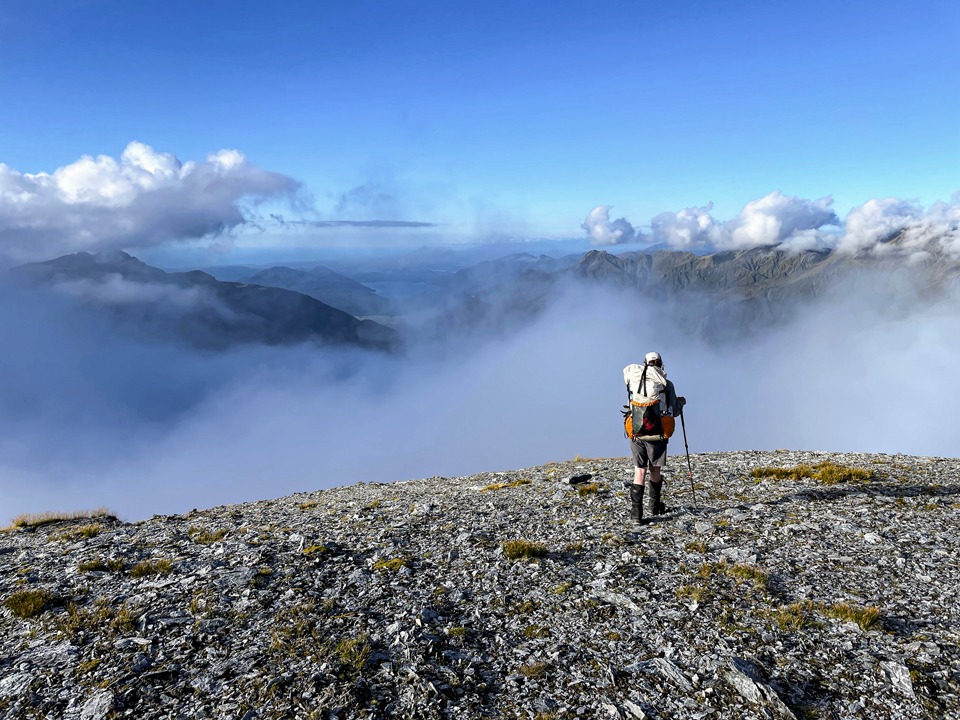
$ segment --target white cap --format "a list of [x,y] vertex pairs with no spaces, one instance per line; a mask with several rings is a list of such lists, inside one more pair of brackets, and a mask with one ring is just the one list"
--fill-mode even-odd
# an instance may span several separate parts
[[656,352],[648,352],[645,356],[645,364],[650,364],[656,362],[661,361],[661,356]]

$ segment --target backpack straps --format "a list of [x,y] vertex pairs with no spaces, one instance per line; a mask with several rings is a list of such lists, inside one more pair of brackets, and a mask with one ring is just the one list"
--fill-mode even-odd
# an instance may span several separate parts
[[641,378],[640,385],[637,392],[646,398],[646,383],[647,363],[645,362]]

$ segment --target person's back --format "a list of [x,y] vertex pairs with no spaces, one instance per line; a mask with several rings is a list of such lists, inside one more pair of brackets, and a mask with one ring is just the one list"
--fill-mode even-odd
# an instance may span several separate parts
[[661,499],[662,483],[661,470],[666,464],[668,440],[673,430],[673,417],[680,414],[685,399],[677,397],[674,385],[666,376],[661,357],[656,351],[645,354],[644,365],[628,365],[624,370],[624,377],[628,387],[631,409],[639,409],[632,418],[632,432],[629,440],[635,467],[634,481],[630,486],[631,519],[643,523],[643,503],[649,467],[650,515],[661,515],[667,510]]

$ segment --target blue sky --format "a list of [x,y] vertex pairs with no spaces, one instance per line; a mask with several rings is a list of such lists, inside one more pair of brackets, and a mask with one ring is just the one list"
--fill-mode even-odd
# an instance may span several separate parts
[[838,216],[874,197],[948,201],[960,186],[960,7],[955,1],[808,3],[752,2],[603,3],[525,2],[392,2],[308,3],[56,0],[4,0],[0,13],[0,161],[20,173],[53,172],[85,155],[118,157],[132,140],[185,160],[201,160],[224,147],[240,150],[252,165],[301,182],[299,208],[283,208],[284,218],[424,221],[475,239],[498,236],[583,236],[580,225],[591,208],[605,204],[639,228],[660,212],[715,203],[712,212],[720,220],[736,216],[745,204],[774,191],[811,200],[832,194]]

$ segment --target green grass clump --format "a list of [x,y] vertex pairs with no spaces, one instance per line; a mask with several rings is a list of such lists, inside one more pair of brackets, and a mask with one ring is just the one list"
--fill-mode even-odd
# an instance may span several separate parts
[[548,637],[550,636],[550,631],[549,627],[540,625],[533,624],[528,626],[524,629],[523,633],[526,638],[532,639]]
[[101,658],[94,658],[87,661],[81,662],[78,667],[79,674],[86,674],[92,672],[101,664],[102,660]]
[[752,582],[755,588],[764,590],[768,587],[769,581],[769,576],[766,572],[754,565],[744,564],[735,564],[727,568],[727,573],[732,577],[742,580]]
[[815,606],[809,600],[778,607],[772,614],[772,618],[779,628],[784,631],[794,631],[799,630],[811,623],[810,613]]
[[467,636],[469,631],[468,628],[461,626],[452,627],[447,630],[447,635],[451,637],[455,637],[460,638]]
[[23,528],[33,528],[63,520],[90,519],[101,517],[112,517],[112,513],[107,509],[102,507],[94,510],[84,510],[68,512],[57,512],[31,513],[20,514],[12,519],[10,528],[14,529]]
[[61,533],[57,536],[60,541],[75,541],[92,538],[101,532],[105,527],[99,523],[91,523],[67,530]]
[[115,608],[111,606],[107,598],[101,597],[96,600],[90,608],[80,608],[72,603],[67,604],[65,615],[58,618],[56,622],[58,629],[71,637],[79,633],[95,633],[104,638],[110,638],[119,635],[128,634],[134,630],[136,619],[125,604]]
[[732,564],[725,560],[714,563],[703,563],[696,573],[699,577],[706,580],[715,575],[724,575],[739,581],[751,581],[756,589],[766,590],[769,583],[769,576],[766,572],[754,565],[744,564]]
[[26,619],[35,617],[56,603],[58,599],[52,592],[41,590],[22,590],[14,593],[5,600],[5,605],[17,618]]
[[342,663],[355,671],[359,673],[364,667],[372,652],[372,648],[366,635],[361,635],[357,637],[343,640],[337,643],[335,650],[336,654]]
[[523,558],[530,559],[540,558],[546,556],[548,552],[546,545],[538,542],[529,541],[520,539],[522,540],[514,540],[503,543],[503,552],[506,557],[512,559],[519,559]]
[[523,665],[521,665],[518,669],[519,674],[527,678],[539,677],[547,673],[550,667],[549,663],[541,661]]
[[168,575],[172,569],[172,561],[165,559],[158,559],[156,560],[143,561],[134,566],[130,571],[130,577],[139,578],[150,576]]
[[879,622],[880,614],[879,608],[871,606],[866,608],[846,603],[836,603],[832,605],[822,605],[818,608],[826,616],[832,618],[855,623],[865,631],[873,627]]
[[210,544],[222,540],[227,534],[227,529],[221,529],[214,531],[210,531],[205,529],[195,528],[189,528],[188,533],[194,542],[200,544]]
[[677,588],[675,595],[679,598],[690,598],[699,603],[703,603],[710,599],[711,593],[707,588],[700,585],[683,585]]
[[323,544],[318,545],[312,545],[304,548],[302,553],[306,555],[329,553],[329,549]]
[[397,572],[404,567],[409,567],[409,561],[404,558],[393,558],[391,559],[382,559],[375,562],[373,566],[373,570],[380,571]]
[[514,481],[505,483],[493,483],[481,488],[480,492],[486,492],[495,491],[508,488],[515,488],[531,484],[531,480],[527,479],[519,479]]
[[584,497],[590,495],[595,495],[599,492],[600,488],[600,484],[593,482],[595,483],[590,483],[584,484],[577,486],[577,492],[580,497]]
[[766,478],[787,479],[798,481],[806,477],[811,478],[823,484],[828,485],[849,482],[865,482],[873,478],[873,473],[868,470],[843,466],[831,461],[824,461],[812,466],[804,464],[792,468],[778,467],[762,467],[754,468],[751,472],[751,477],[758,479]]
[[92,560],[82,561],[78,564],[78,571],[82,572],[103,571],[122,572],[126,567],[124,561],[119,559],[112,559],[106,560],[102,558],[97,558]]

